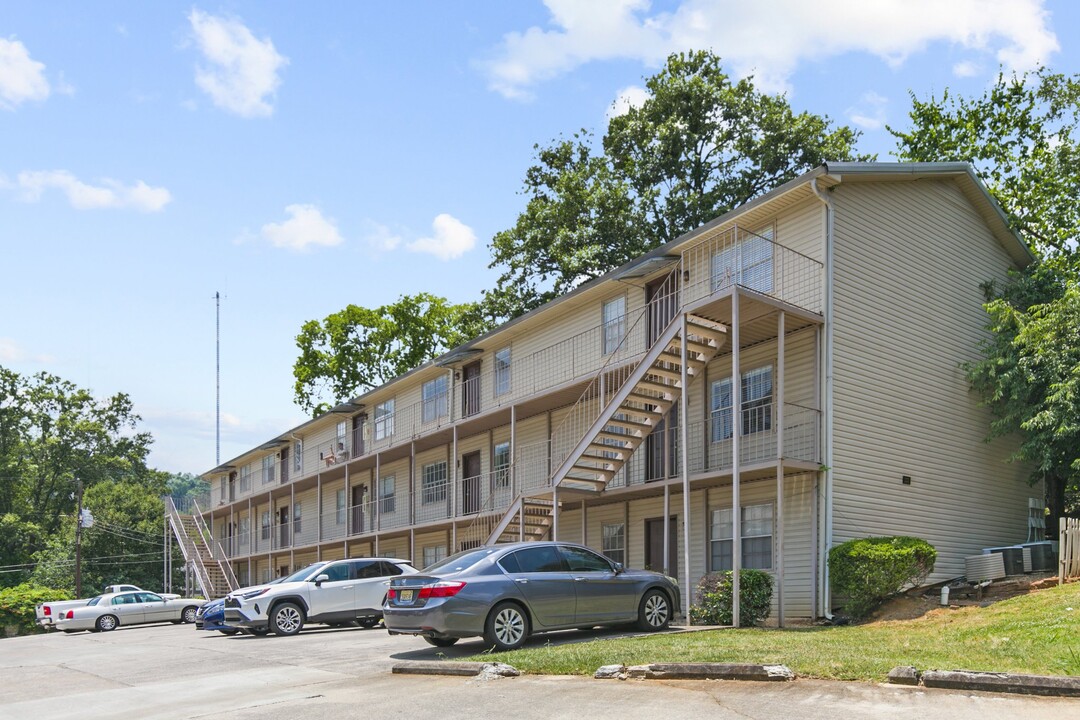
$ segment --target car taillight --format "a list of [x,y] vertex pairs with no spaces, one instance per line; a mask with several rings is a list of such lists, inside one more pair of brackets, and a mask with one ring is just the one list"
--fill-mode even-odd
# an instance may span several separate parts
[[45,616],[51,616],[51,607],[46,605],[43,610]]
[[69,610],[64,616],[64,618],[69,620],[74,618],[73,617],[73,610]]
[[418,594],[418,598],[422,599],[431,598],[439,598],[452,597],[459,593],[466,583],[458,581],[440,581],[432,585],[421,588]]
[[397,590],[391,587],[387,592],[387,596],[388,600],[396,599],[397,595]]

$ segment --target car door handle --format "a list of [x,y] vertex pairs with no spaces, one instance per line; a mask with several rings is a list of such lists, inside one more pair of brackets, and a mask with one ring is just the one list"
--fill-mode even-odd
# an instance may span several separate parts
[[528,584],[528,579],[524,578],[517,578],[516,577],[515,582],[519,584]]
[[584,577],[576,577],[574,578],[575,582],[584,582],[588,580],[588,578]]

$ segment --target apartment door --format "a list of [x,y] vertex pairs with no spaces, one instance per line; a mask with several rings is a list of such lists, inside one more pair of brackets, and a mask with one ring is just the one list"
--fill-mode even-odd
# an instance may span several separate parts
[[477,451],[462,455],[462,500],[463,514],[471,514],[480,512],[482,505],[481,462],[481,453]]
[[280,454],[280,481],[282,485],[288,482],[290,474],[289,455],[289,448],[286,446],[281,449]]
[[646,300],[648,304],[647,317],[647,332],[648,342],[650,346],[677,314],[679,309],[679,292],[677,274],[673,273],[665,277],[646,285]]
[[480,376],[481,368],[481,362],[477,361],[466,365],[462,369],[462,416],[467,417],[479,412],[481,408],[481,380]]
[[678,538],[678,530],[676,517],[672,515],[669,519],[669,532],[668,539],[669,549],[666,570],[663,558],[664,542],[663,530],[664,522],[663,518],[653,518],[645,520],[645,554],[646,560],[645,569],[664,573],[677,578]]
[[235,491],[236,471],[230,472],[228,480],[228,496],[230,502],[235,500]]
[[290,507],[286,506],[279,509],[279,535],[280,547],[289,547],[289,529],[290,525],[289,508]]
[[677,402],[665,417],[661,419],[646,439],[646,482],[664,479],[678,473],[678,460],[679,422],[680,410]]
[[366,484],[360,484],[352,487],[351,491],[352,521],[351,534],[357,534],[365,532],[365,503],[367,488]]
[[352,417],[352,432],[353,436],[352,441],[353,453],[353,457],[358,457],[364,455],[364,426],[367,416],[364,412]]

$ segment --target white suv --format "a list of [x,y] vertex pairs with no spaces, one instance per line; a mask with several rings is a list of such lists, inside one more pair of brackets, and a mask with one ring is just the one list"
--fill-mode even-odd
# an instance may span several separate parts
[[296,635],[306,623],[320,623],[337,626],[356,622],[365,627],[372,627],[380,621],[390,578],[418,573],[407,560],[392,558],[354,558],[343,560],[319,562],[308,566],[274,584],[245,588],[230,594],[225,601],[225,623],[262,636],[271,631],[278,635]]

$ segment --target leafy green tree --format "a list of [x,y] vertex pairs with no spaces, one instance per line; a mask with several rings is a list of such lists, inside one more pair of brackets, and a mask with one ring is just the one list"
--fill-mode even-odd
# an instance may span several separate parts
[[321,320],[310,320],[303,325],[297,339],[300,355],[294,364],[294,398],[301,407],[315,415],[325,412],[335,404],[381,384],[484,332],[489,326],[477,303],[452,304],[444,298],[425,293],[401,296],[397,302],[372,309],[352,305]]
[[0,514],[0,567],[4,568],[0,573],[0,587],[9,587],[17,585],[26,580],[32,570],[31,566],[24,570],[14,566],[26,564],[31,556],[45,546],[46,536],[36,524],[23,520],[13,513]]
[[828,117],[793,111],[785,97],[758,92],[750,79],[734,82],[722,69],[720,58],[708,51],[671,55],[662,71],[646,80],[649,96],[644,104],[610,120],[600,154],[592,150],[591,136],[585,131],[537,150],[537,163],[526,171],[523,193],[528,203],[512,227],[495,235],[491,243],[492,267],[502,270],[496,288],[485,293],[484,303],[492,317],[516,317],[589,280],[602,275],[646,251],[667,242],[827,160],[870,159],[854,153],[859,133],[845,126],[835,127]]
[[912,94],[911,125],[906,131],[888,128],[897,139],[897,156],[904,161],[970,161],[1021,237],[1051,263],[1074,264],[1080,230],[1080,139],[1077,128],[1080,117],[1080,75],[1066,76],[1044,68],[1024,75],[999,75],[996,82],[979,97],[967,98],[945,90],[940,98],[919,99]]
[[983,359],[965,366],[970,382],[994,414],[990,436],[1018,435],[1021,441],[1013,458],[1030,463],[1032,468],[1031,483],[1045,480],[1051,524],[1056,529],[1058,517],[1080,508],[1080,282],[1052,267],[1038,265],[1021,274],[1017,273],[996,295],[990,286],[986,306],[992,335],[983,345]]

